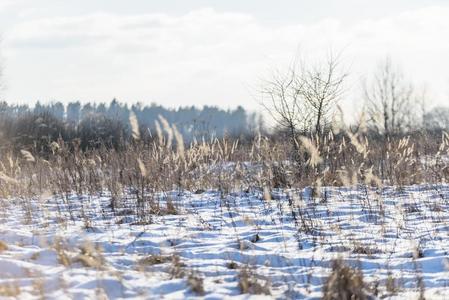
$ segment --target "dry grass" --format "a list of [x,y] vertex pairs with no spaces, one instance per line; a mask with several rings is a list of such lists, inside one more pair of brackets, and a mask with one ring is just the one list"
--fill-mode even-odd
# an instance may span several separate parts
[[326,281],[323,288],[323,300],[361,300],[368,299],[368,295],[365,291],[365,285],[362,272],[348,266],[344,264],[342,260],[335,260],[332,265],[332,269],[331,274]]
[[[178,210],[172,199],[156,197],[154,193],[176,190],[203,191],[216,188],[226,194],[238,190],[272,189],[287,187],[295,188],[314,187],[314,191],[319,192],[321,186],[353,186],[359,184],[378,186],[385,184],[402,186],[417,183],[449,181],[449,173],[440,170],[449,170],[448,162],[443,158],[448,154],[449,146],[446,135],[441,143],[423,136],[383,140],[371,140],[364,133],[328,134],[319,143],[313,136],[300,138],[300,153],[294,154],[304,157],[302,166],[291,161],[291,148],[286,146],[284,141],[260,136],[244,143],[227,139],[197,142],[186,145],[176,128],[161,120],[163,128],[157,141],[147,144],[137,139],[120,151],[102,147],[84,152],[79,149],[75,143],[71,145],[61,142],[52,142],[54,151],[42,156],[23,150],[18,156],[8,150],[0,159],[1,195],[27,198],[44,194],[54,195],[63,199],[73,194],[95,196],[107,191],[111,194],[111,207],[117,211],[124,207],[123,198],[126,190],[134,191],[137,203],[132,209],[142,217],[148,213],[177,214]],[[422,162],[422,154],[433,155],[433,164]]]
[[54,241],[53,248],[55,249],[57,256],[58,262],[66,267],[70,266],[71,264],[71,260],[69,256],[68,252],[66,248],[66,244],[64,243],[62,239],[58,238]]
[[18,297],[21,293],[21,290],[18,284],[10,283],[6,284],[0,284],[0,296],[3,297],[9,297],[14,298]]
[[191,290],[195,293],[199,295],[204,295],[205,291],[204,288],[204,284],[203,279],[198,272],[192,272],[194,271],[190,272],[187,278],[187,282]]
[[4,241],[0,241],[0,253],[4,251],[8,250],[9,247],[8,246]]
[[[262,189],[269,191],[273,188],[302,188],[308,186],[314,187],[314,191],[319,192],[321,186],[351,186],[362,184],[371,186],[392,185],[405,185],[429,182],[440,182],[449,180],[449,164],[444,157],[448,155],[449,145],[445,134],[441,143],[425,136],[417,136],[386,140],[373,139],[361,132],[334,135],[330,133],[319,141],[312,137],[299,137],[299,155],[304,163],[299,165],[292,160],[291,148],[282,140],[260,136],[244,143],[228,139],[194,142],[186,146],[176,127],[161,120],[163,127],[160,138],[149,144],[140,141],[135,134],[135,141],[119,151],[102,147],[83,152],[75,144],[51,141],[53,151],[43,156],[24,149],[18,156],[8,150],[0,159],[0,181],[2,185],[1,194],[6,197],[14,196],[24,198],[48,194],[65,199],[72,194],[94,196],[107,191],[111,193],[111,206],[115,209],[122,209],[125,190],[135,191],[137,203],[134,208],[142,217],[147,213],[176,214],[177,210],[172,200],[162,201],[154,197],[154,193],[176,190],[203,191],[216,188],[226,194],[233,191]],[[423,154],[432,158],[432,163],[423,162]]]
[[171,261],[173,259],[169,256],[159,255],[150,255],[140,260],[139,261],[139,265],[144,266],[149,266],[166,263]]
[[171,257],[171,266],[169,270],[169,273],[171,278],[182,278],[186,276],[186,266],[181,260],[180,256],[176,254],[173,254]]
[[85,267],[100,269],[104,267],[105,261],[101,250],[98,246],[94,246],[93,244],[89,242],[85,242],[80,248],[81,253],[74,257],[72,261],[75,263],[79,262],[80,263]]
[[238,286],[242,294],[251,294],[260,295],[262,294],[267,295],[271,295],[270,286],[268,281],[257,278],[256,273],[248,267],[244,266],[240,271],[238,275]]

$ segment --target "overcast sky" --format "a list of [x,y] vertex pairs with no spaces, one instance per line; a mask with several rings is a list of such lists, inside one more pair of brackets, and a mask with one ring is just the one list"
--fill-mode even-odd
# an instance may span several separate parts
[[2,40],[0,48],[4,88],[0,97],[11,102],[30,103],[37,101],[109,101],[114,97],[125,102],[161,103],[168,106],[191,105],[219,105],[226,108],[241,105],[251,109],[258,108],[254,97],[259,81],[275,67],[285,67],[299,49],[307,56],[319,56],[331,48],[343,51],[344,60],[351,72],[351,88],[348,92],[345,104],[360,101],[357,85],[360,80],[372,71],[380,60],[389,55],[418,86],[425,86],[435,104],[449,103],[449,0],[317,0],[313,1],[295,0],[223,0],[219,1],[183,0],[76,0],[0,0],[0,31]]

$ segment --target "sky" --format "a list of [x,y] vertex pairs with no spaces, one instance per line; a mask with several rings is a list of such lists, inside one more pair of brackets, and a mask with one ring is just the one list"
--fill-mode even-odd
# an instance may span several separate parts
[[350,76],[342,104],[350,108],[362,102],[360,83],[374,72],[379,63],[388,56],[402,69],[407,78],[420,88],[425,88],[432,105],[449,104],[449,0],[314,0],[223,0],[219,1],[187,0],[76,0],[0,0],[0,52],[2,72],[2,89],[0,97],[9,102],[26,103],[58,101],[108,102],[115,98],[123,102],[148,104],[154,102],[168,107],[214,105],[229,109],[240,105],[252,110],[260,109],[258,93],[262,80],[269,77],[273,70],[285,68],[297,54],[317,62],[331,49],[342,54],[343,63]]

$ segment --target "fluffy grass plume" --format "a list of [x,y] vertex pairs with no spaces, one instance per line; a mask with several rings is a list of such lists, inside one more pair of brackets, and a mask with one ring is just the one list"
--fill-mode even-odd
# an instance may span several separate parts
[[21,153],[24,159],[29,162],[35,162],[35,158],[34,157],[31,153],[31,152],[21,149],[23,150],[20,150]]
[[138,122],[137,118],[134,112],[132,111],[131,110],[129,117],[129,121],[131,126],[132,134],[133,139],[138,140],[140,140],[140,134]]
[[310,156],[308,163],[310,166],[315,167],[321,163],[323,161],[320,155],[319,151],[313,141],[308,138],[304,136],[300,136],[299,139],[304,149]]

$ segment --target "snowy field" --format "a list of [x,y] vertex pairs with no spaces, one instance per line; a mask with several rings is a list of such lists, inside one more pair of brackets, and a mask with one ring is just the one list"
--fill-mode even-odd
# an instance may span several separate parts
[[[73,196],[65,201],[51,197],[32,200],[20,199],[1,200],[0,229],[0,295],[4,297],[60,299],[102,299],[133,298],[144,299],[227,298],[244,299],[253,298],[300,299],[321,298],[323,286],[330,274],[333,260],[340,257],[345,264],[362,270],[367,292],[380,298],[414,299],[424,292],[426,299],[449,299],[449,185],[375,189],[362,188],[324,188],[320,199],[311,199],[309,191],[293,192],[272,192],[269,198],[258,190],[222,197],[215,191],[160,195],[161,207],[171,207],[159,215],[139,217],[134,214],[135,202],[131,196],[112,214],[108,194],[91,199]],[[243,294],[242,290],[258,294]]]

